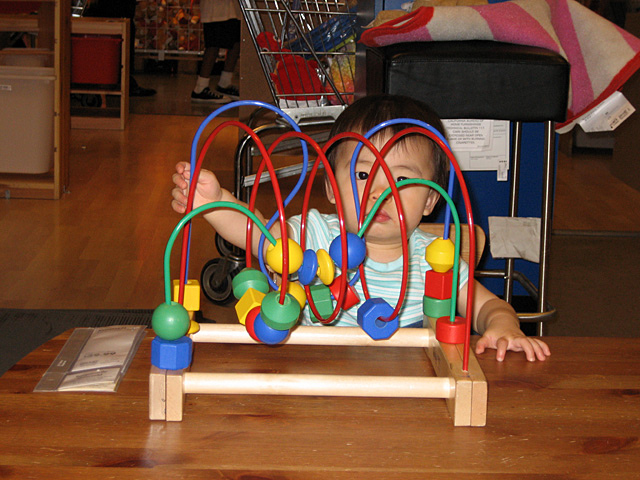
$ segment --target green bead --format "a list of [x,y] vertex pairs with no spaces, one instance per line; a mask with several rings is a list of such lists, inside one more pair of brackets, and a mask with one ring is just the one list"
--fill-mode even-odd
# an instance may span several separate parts
[[451,298],[445,299],[438,299],[426,296],[423,296],[423,313],[429,317],[438,318],[446,316],[450,316],[451,310]]
[[[330,288],[323,284],[318,284],[310,287],[310,292],[315,306],[322,319],[328,319],[333,313],[334,307]],[[321,320],[316,318],[312,311],[310,317],[312,321],[316,321]]]
[[279,303],[281,294],[279,291],[274,291],[267,294],[262,301],[260,313],[262,319],[266,325],[276,330],[287,330],[291,328],[297,323],[301,310],[299,302],[292,295],[287,293],[285,296],[283,305]]
[[259,270],[251,268],[243,268],[232,280],[232,285],[234,297],[237,299],[241,299],[248,289],[252,288],[265,294],[269,292],[269,283],[265,274]]
[[188,311],[180,304],[176,302],[172,302],[169,304],[163,303],[156,308],[152,316],[152,327],[157,336],[165,340],[175,340],[182,337],[188,332],[190,325],[190,320]]

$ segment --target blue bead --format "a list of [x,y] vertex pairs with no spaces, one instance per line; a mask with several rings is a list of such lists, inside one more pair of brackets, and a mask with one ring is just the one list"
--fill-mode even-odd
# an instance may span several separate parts
[[[365,258],[366,254],[366,246],[364,240],[354,233],[348,232],[347,235],[347,269],[354,269],[361,265]],[[329,254],[337,266],[341,268],[342,262],[342,255],[341,234],[331,242],[329,249]]]
[[277,330],[270,327],[264,322],[260,314],[258,314],[255,318],[253,325],[254,333],[261,342],[270,345],[274,345],[283,342],[288,337],[290,330]]
[[166,340],[159,337],[155,337],[152,342],[151,360],[153,365],[160,369],[173,370],[180,370],[189,367],[192,359],[193,342],[190,338],[185,336],[175,340]]
[[357,324],[374,340],[388,339],[396,332],[399,327],[398,317],[396,316],[389,321],[382,321],[392,314],[394,309],[382,298],[370,298],[363,303],[358,309],[357,314]]
[[308,285],[312,282],[315,277],[317,273],[318,267],[318,261],[316,252],[308,248],[303,255],[303,261],[301,266],[298,271],[298,281],[303,285]]

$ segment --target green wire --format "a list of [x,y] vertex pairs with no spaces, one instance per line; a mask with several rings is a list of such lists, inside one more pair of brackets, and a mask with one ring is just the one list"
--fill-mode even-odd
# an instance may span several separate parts
[[[420,184],[428,186],[438,191],[449,205],[455,224],[456,241],[454,245],[454,257],[451,305],[450,312],[450,320],[453,324],[455,318],[457,299],[457,291],[459,268],[460,238],[460,230],[461,230],[459,218],[454,202],[444,189],[439,185],[432,181],[423,179],[407,179],[396,183],[396,187],[398,188],[411,184]],[[391,192],[391,187],[388,187],[380,196],[371,209],[357,235],[361,238],[375,215],[381,204]]]
[[173,231],[168,241],[165,249],[164,260],[165,294],[165,303],[171,304],[170,264],[171,251],[173,247],[175,240],[179,233],[192,218],[204,211],[216,208],[229,208],[237,210],[249,217],[265,236],[271,244],[276,245],[275,239],[254,213],[242,205],[227,201],[219,201],[205,204],[193,210],[184,216],[176,226]]

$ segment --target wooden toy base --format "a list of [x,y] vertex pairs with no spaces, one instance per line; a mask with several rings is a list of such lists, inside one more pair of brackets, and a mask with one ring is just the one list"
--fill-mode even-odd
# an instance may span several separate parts
[[[374,376],[340,375],[222,373],[196,373],[185,370],[162,370],[152,366],[149,379],[149,416],[151,420],[182,421],[185,394],[241,394],[388,397],[423,398],[444,398],[455,426],[482,426],[486,425],[487,399],[487,382],[473,352],[469,352],[469,367],[467,372],[462,370],[463,354],[463,345],[442,344],[435,339],[435,319],[424,319],[429,325],[423,329],[399,329],[390,339],[374,341],[358,327],[328,327],[300,326],[293,330],[286,343],[295,345],[360,346],[425,348],[438,377]],[[255,344],[242,325],[211,324],[202,324],[199,331],[191,336],[194,342]]]

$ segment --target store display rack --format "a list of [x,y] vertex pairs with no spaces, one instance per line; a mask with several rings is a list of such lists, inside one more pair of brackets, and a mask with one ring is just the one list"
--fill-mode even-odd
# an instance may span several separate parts
[[202,34],[202,25],[200,21],[200,9],[199,2],[188,0],[138,0],[134,22],[136,32],[135,45],[137,53],[160,60],[189,58],[196,59],[201,55],[204,49],[204,42]]

